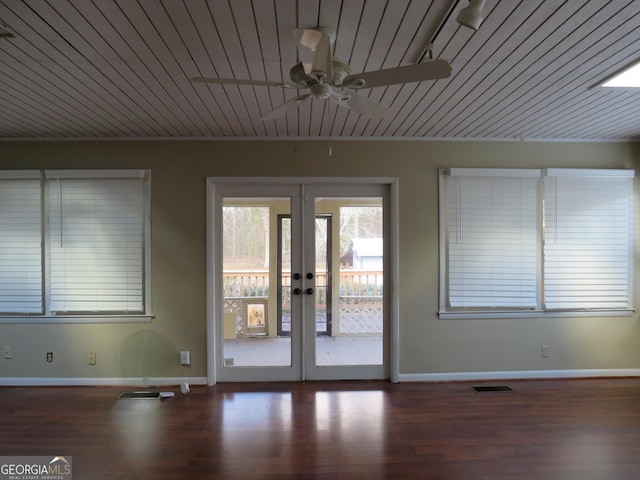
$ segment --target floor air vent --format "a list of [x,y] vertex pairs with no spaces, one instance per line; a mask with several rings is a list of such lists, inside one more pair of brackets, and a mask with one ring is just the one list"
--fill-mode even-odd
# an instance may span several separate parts
[[511,392],[515,391],[510,387],[505,385],[500,385],[496,386],[475,386],[471,387],[473,391],[477,393],[494,392]]
[[158,392],[139,391],[141,392],[125,392],[120,395],[117,399],[156,399],[160,397],[160,393]]

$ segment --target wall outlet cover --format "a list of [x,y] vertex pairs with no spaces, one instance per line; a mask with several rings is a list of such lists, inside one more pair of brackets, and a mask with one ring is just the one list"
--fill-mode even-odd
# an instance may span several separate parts
[[191,364],[190,351],[180,351],[180,361],[181,365],[189,365]]

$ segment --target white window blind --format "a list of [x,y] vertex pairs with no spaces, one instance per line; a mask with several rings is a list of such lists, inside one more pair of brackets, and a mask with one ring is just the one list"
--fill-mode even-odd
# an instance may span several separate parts
[[67,178],[63,172],[46,172],[48,193],[48,217],[50,285],[49,311],[53,313],[144,313],[144,237],[145,215],[144,182],[140,176],[126,178]]
[[538,212],[540,171],[536,170],[451,169],[448,181],[448,227],[448,306],[456,308],[535,308],[537,304],[537,274],[539,262],[539,219]]
[[39,314],[43,313],[42,286],[42,249],[41,182],[38,172],[10,172],[0,175],[0,314]]
[[583,170],[549,169],[545,178],[544,291],[544,305],[546,309],[631,309],[632,253],[632,228],[633,170]]

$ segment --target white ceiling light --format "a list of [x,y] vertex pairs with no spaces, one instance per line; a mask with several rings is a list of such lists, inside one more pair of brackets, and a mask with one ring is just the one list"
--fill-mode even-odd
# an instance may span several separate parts
[[603,87],[635,88],[640,88],[640,62],[638,62],[616,74],[600,85]]
[[483,20],[482,13],[482,9],[485,3],[485,0],[470,0],[468,6],[462,9],[459,13],[457,17],[457,22],[464,26],[468,27],[474,30],[478,29]]

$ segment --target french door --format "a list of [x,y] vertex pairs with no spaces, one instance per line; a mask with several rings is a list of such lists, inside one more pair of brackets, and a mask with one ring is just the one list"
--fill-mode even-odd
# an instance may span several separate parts
[[270,179],[210,179],[209,206],[210,227],[209,312],[210,323],[209,354],[210,384],[219,381],[261,381],[389,378],[390,340],[390,275],[389,210],[390,184],[373,181],[328,183],[313,179]]

